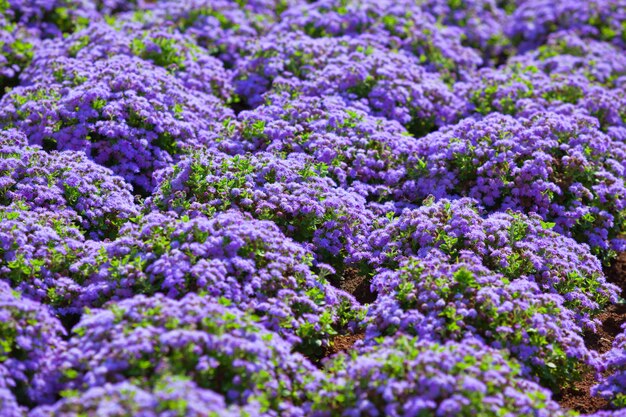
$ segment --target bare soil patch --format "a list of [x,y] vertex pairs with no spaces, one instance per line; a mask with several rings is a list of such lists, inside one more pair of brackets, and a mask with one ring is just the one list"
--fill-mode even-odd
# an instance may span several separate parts
[[357,334],[339,335],[333,338],[331,346],[327,347],[325,351],[325,357],[328,357],[340,352],[346,352],[352,349],[355,343],[360,340],[364,340],[364,334],[362,333]]
[[[564,390],[554,398],[564,407],[583,413],[593,413],[611,408],[607,400],[591,396],[590,389],[598,383],[593,371],[583,373],[581,381],[575,383],[573,387]],[[626,304],[609,305],[597,318],[602,322],[596,333],[589,332],[585,333],[584,338],[587,347],[601,354],[607,353],[611,349],[614,338],[622,331],[621,327],[626,321]],[[626,293],[626,252],[620,254],[612,266],[605,271],[608,280],[622,288],[622,298]]]
[[358,270],[354,268],[347,268],[344,272],[341,282],[339,284],[339,288],[351,294],[362,304],[368,304],[373,303],[376,299],[376,294],[371,291],[370,286],[370,279],[366,276],[360,274]]

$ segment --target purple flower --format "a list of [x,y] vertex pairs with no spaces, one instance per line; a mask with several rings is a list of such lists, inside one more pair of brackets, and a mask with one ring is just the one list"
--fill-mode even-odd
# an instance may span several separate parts
[[545,389],[521,377],[519,366],[497,350],[491,349],[472,339],[465,340],[461,343],[448,342],[441,344],[417,340],[401,334],[394,338],[387,338],[378,345],[362,348],[349,354],[340,354],[326,363],[328,379],[323,382],[321,389],[313,393],[312,416],[331,416],[335,410],[341,410],[341,416],[400,416],[424,414],[438,416],[517,414],[523,415],[528,412],[540,416],[564,415]]
[[192,395],[224,396],[225,403],[246,406],[262,401],[263,409],[277,409],[278,405],[298,407],[303,403],[306,384],[315,382],[322,375],[300,354],[291,353],[291,345],[275,334],[263,329],[252,315],[227,307],[195,294],[190,294],[178,302],[159,295],[151,298],[140,296],[117,303],[111,303],[105,308],[84,316],[74,329],[74,337],[70,340],[65,354],[56,357],[57,373],[51,384],[64,390],[71,389],[83,392],[100,387],[112,388],[108,384],[117,384],[131,377],[137,389],[153,391],[156,398],[147,395],[147,405],[166,394],[158,391],[176,388],[176,383],[166,382],[162,378],[181,377],[191,381],[188,385]]
[[17,400],[24,405],[31,405],[49,402],[54,398],[53,387],[47,384],[47,379],[55,369],[54,358],[61,354],[65,348],[65,331],[59,321],[53,317],[47,307],[34,301],[21,297],[19,293],[13,290],[5,282],[0,282],[0,338],[2,342],[0,349],[0,410],[8,410],[9,415],[16,415],[19,406],[13,401]]
[[3,98],[0,118],[5,126],[14,126],[23,130],[31,144],[41,145],[46,150],[66,150],[83,151],[97,163],[110,167],[114,172],[141,189],[150,190],[152,186],[151,175],[154,170],[167,167],[181,151],[200,147],[211,143],[213,129],[221,125],[223,119],[231,114],[214,96],[186,89],[181,82],[165,70],[139,58],[118,55],[108,59],[89,63],[73,58],[61,58],[52,65],[56,82],[51,83],[45,79],[40,83],[15,89]]

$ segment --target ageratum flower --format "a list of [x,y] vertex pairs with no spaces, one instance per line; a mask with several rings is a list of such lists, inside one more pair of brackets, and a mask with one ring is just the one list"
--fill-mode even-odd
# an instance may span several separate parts
[[593,0],[582,2],[569,2],[565,1],[549,2],[542,0],[523,0],[516,2],[518,6],[510,16],[505,29],[507,35],[520,45],[522,51],[534,48],[543,44],[550,33],[558,30],[567,29],[575,31],[582,36],[615,43],[622,48],[625,46],[624,39],[624,28],[622,23],[626,18],[626,4],[621,0]]
[[535,67],[548,74],[558,74],[583,75],[592,82],[598,83],[610,88],[622,85],[626,80],[626,58],[619,47],[609,43],[583,37],[573,31],[569,30],[557,32],[549,36],[545,44],[536,49],[510,59],[508,63],[509,66],[518,65],[522,67]]
[[201,388],[197,384],[182,377],[165,377],[157,381],[153,389],[144,389],[128,381],[95,387],[83,392],[67,393],[65,397],[52,405],[37,407],[28,414],[29,417],[76,417],[82,415],[97,416],[106,412],[107,417],[128,417],[132,416],[157,417],[183,415],[187,417],[241,417],[250,416],[269,417],[276,414],[268,412],[262,412],[260,404],[251,404],[244,407],[238,406],[227,406],[223,396],[208,389]]
[[312,255],[290,239],[286,238],[272,222],[252,220],[235,211],[229,211],[210,218],[200,215],[192,219],[154,213],[140,220],[138,224],[128,224],[117,240],[92,247],[73,267],[79,271],[74,278],[82,283],[82,295],[77,301],[79,305],[97,306],[108,300],[129,298],[136,294],[162,293],[172,298],[180,298],[189,293],[198,292],[212,299],[223,299],[243,309],[251,310],[261,317],[260,324],[283,335],[291,342],[299,344],[302,351],[319,354],[319,346],[328,344],[330,337],[348,326],[359,307],[352,297],[341,291],[333,289],[325,279],[310,272]]
[[5,88],[9,88],[18,84],[18,77],[21,71],[28,66],[36,51],[40,50],[40,43],[42,38],[55,38],[70,33],[92,21],[98,21],[101,17],[90,0],[5,0],[0,5],[0,94],[4,94]]
[[14,288],[24,293],[27,297],[55,307],[60,313],[71,312],[66,310],[81,291],[79,286],[70,278],[72,265],[81,255],[85,243],[82,233],[75,225],[79,220],[69,211],[53,212],[45,210],[30,211],[27,207],[21,204],[14,204],[10,206],[0,206],[0,279],[7,282]]
[[[493,0],[464,0],[460,1],[438,0],[423,0],[418,3],[423,10],[427,12],[441,22],[447,26],[457,27],[462,30],[462,44],[471,46],[483,56],[484,63],[496,63],[501,59],[513,53],[510,40],[504,33],[504,26],[507,20],[505,11],[499,8],[501,1]],[[437,32],[441,32],[441,29],[437,28]]]
[[5,89],[14,85],[18,82],[18,77],[21,72],[30,62],[33,56],[33,52],[39,41],[35,32],[22,26],[15,25],[6,14],[6,10],[1,10],[2,6],[0,4],[0,42],[3,46],[0,52],[0,93],[4,93]]
[[550,111],[566,115],[581,113],[597,118],[603,131],[609,132],[613,129],[620,128],[622,140],[624,136],[626,116],[623,108],[626,101],[623,88],[619,87],[623,82],[619,81],[614,89],[610,83],[606,86],[589,74],[594,74],[594,66],[584,67],[580,70],[571,72],[563,71],[545,72],[545,66],[522,59],[511,60],[511,64],[498,69],[482,68],[471,81],[455,83],[455,92],[467,105],[465,116],[486,115],[493,112],[529,117],[538,112]]
[[53,63],[55,82],[51,84],[44,75],[42,83],[13,89],[1,102],[0,120],[3,127],[18,127],[26,134],[30,143],[43,146],[47,150],[66,150],[83,151],[96,162],[111,168],[114,172],[141,189],[151,190],[151,177],[154,170],[163,168],[172,163],[181,151],[212,143],[213,127],[232,113],[213,96],[188,89],[164,69],[138,58],[119,55],[106,60],[91,62],[70,58],[63,58]]
[[138,23],[119,24],[112,26],[103,22],[96,22],[60,41],[57,39],[47,40],[43,42],[34,61],[20,77],[22,85],[30,85],[42,82],[45,76],[50,83],[54,83],[56,75],[55,70],[59,58],[68,57],[91,63],[100,60],[104,60],[117,55],[136,56],[166,69],[180,80],[185,88],[201,91],[208,94],[212,94],[224,101],[230,100],[232,93],[230,82],[230,75],[219,60],[209,55],[208,51],[196,45],[190,37],[180,34],[175,28],[142,30]]
[[460,341],[468,337],[475,337],[496,349],[505,349],[522,364],[522,376],[529,378],[538,377],[542,384],[558,390],[578,378],[585,365],[598,370],[599,362],[597,355],[586,348],[582,336],[583,331],[575,321],[574,313],[563,305],[563,299],[560,295],[544,293],[535,282],[522,278],[511,280],[486,268],[476,254],[462,250],[458,260],[453,264],[448,256],[435,255],[425,259],[409,258],[396,270],[383,270],[373,277],[372,285],[379,295],[368,311],[369,322],[366,338],[373,340],[381,335],[392,335],[401,332],[440,342],[451,340]]
[[20,27],[28,28],[39,37],[62,37],[65,33],[70,33],[81,27],[85,26],[91,21],[101,19],[101,15],[97,11],[94,3],[90,0],[6,0],[0,7],[0,12],[10,22]]
[[407,209],[398,217],[381,229],[373,232],[370,238],[371,254],[370,263],[393,270],[404,260],[410,257],[426,258],[432,253],[444,253],[454,262],[458,259],[461,251],[470,251],[477,255],[484,266],[510,280],[523,279],[535,282],[541,291],[548,294],[561,294],[565,300],[564,305],[574,311],[578,323],[593,329],[596,325],[592,320],[594,314],[606,304],[617,300],[618,288],[607,282],[598,259],[591,254],[587,245],[581,244],[550,229],[552,225],[548,224],[536,215],[526,215],[511,211],[494,213],[487,216],[482,216],[473,199],[463,199],[452,201],[443,199],[437,202],[428,202],[422,207],[411,210]]
[[25,135],[17,130],[0,131],[0,204],[7,205],[19,203],[38,213],[45,214],[49,212],[66,213],[90,238],[114,237],[122,224],[130,218],[139,215],[139,209],[135,204],[131,186],[120,177],[114,176],[111,171],[92,162],[81,152],[45,152],[39,146],[29,147]]
[[479,71],[471,81],[456,83],[455,92],[467,105],[465,116],[487,115],[494,112],[525,117],[530,117],[538,112],[550,111],[568,115],[579,112],[596,118],[604,131],[617,127],[624,127],[624,93],[622,88],[608,88],[589,78],[585,71],[578,71],[572,74],[556,72],[547,74],[533,65],[527,67],[523,61],[497,69],[485,68]]
[[502,351],[490,348],[473,339],[442,344],[418,340],[401,335],[395,338],[387,338],[380,345],[362,348],[349,354],[340,354],[325,365],[329,376],[319,389],[312,393],[312,416],[386,416],[393,417],[422,415],[443,417],[516,415],[546,417],[567,415],[550,397],[550,393],[539,385],[521,377],[519,365],[505,356]]
[[9,374],[9,370],[3,369],[0,365],[0,374],[4,374],[0,376],[0,412],[3,416],[10,417],[24,417],[26,413],[26,407],[20,406],[14,396],[12,392],[5,386],[6,382],[5,376]]
[[104,15],[110,16],[120,13],[138,10],[151,9],[159,6],[160,1],[148,0],[93,0],[99,12]]
[[626,410],[624,409],[620,409],[616,410],[609,410],[599,411],[595,413],[584,415],[587,417],[625,417],[626,415]]
[[425,166],[415,179],[416,193],[421,199],[430,194],[438,196],[456,195],[473,197],[490,210],[511,209],[537,213],[545,221],[555,223],[555,230],[590,245],[596,253],[606,254],[611,250],[625,250],[626,242],[618,237],[626,230],[626,188],[623,181],[626,176],[626,145],[616,142],[599,130],[597,120],[583,115],[563,116],[548,112],[538,113],[527,119],[516,119],[495,113],[479,121],[467,119],[455,126],[430,135],[418,141],[418,157],[425,161]]
[[243,4],[236,1],[227,0],[160,0],[157,7],[117,15],[119,22],[139,22],[144,29],[153,28],[164,29],[170,27],[175,27],[195,40],[197,45],[206,49],[230,66],[236,65],[240,58],[247,55],[251,45],[276,22],[282,12],[298,0],[255,0],[247,1]]
[[626,408],[626,327],[622,324],[622,332],[613,340],[612,349],[603,355],[603,360],[606,371],[600,379],[598,385],[592,387],[592,394],[608,399],[615,407],[622,408]]
[[52,316],[46,306],[23,297],[17,292],[13,290],[4,282],[0,282],[0,351],[0,411],[3,407],[9,410],[15,410],[15,405],[11,405],[11,398],[9,392],[13,394],[16,400],[23,405],[30,405],[50,401],[53,397],[52,387],[47,384],[48,373],[52,371],[54,366],[53,361],[65,349],[65,343],[63,339],[65,332],[60,322]]
[[50,383],[64,390],[76,390],[84,392],[90,389],[131,380],[137,388],[150,391],[158,387],[164,377],[185,377],[200,388],[222,395],[227,405],[243,406],[260,402],[262,411],[272,410],[290,415],[301,415],[296,411],[303,404],[307,385],[321,379],[321,374],[303,356],[291,352],[292,347],[276,334],[266,330],[257,323],[257,318],[233,308],[226,307],[197,294],[189,294],[178,302],[159,295],[150,298],[141,296],[108,305],[105,309],[93,311],[83,317],[73,330],[74,334],[65,353],[57,357],[57,380]]
[[329,176],[341,187],[371,199],[382,200],[402,198],[402,185],[410,173],[419,162],[415,157],[417,150],[417,143],[399,123],[372,116],[356,108],[346,108],[344,101],[336,96],[290,98],[287,93],[264,96],[266,103],[252,110],[241,112],[236,120],[230,122],[226,129],[230,134],[217,146],[231,154],[264,151],[279,153],[304,153],[327,166]]
[[327,174],[327,166],[304,154],[292,154],[285,158],[262,152],[251,155],[226,156],[217,152],[201,152],[185,158],[179,163],[161,173],[159,186],[148,203],[150,207],[165,211],[172,210],[194,216],[198,213],[213,213],[233,208],[251,214],[254,218],[273,221],[288,236],[304,244],[315,253],[317,261],[329,263],[341,270],[361,248],[361,244],[368,232],[373,217],[365,207],[365,200],[359,195],[338,187]]
[[414,135],[419,136],[456,120],[463,107],[462,103],[437,74],[428,72],[421,66],[418,59],[402,51],[397,52],[376,46],[371,37],[354,39],[349,37],[333,38],[312,38],[300,32],[268,35],[259,41],[250,57],[241,66],[236,75],[236,86],[238,94],[254,107],[263,102],[262,94],[268,91],[286,91],[293,95],[315,96],[340,95],[348,105],[359,107],[375,115],[400,122]]
[[462,44],[464,32],[459,28],[437,24],[437,17],[432,15],[418,2],[407,0],[396,1],[364,0],[325,0],[290,8],[281,17],[281,22],[276,25],[272,33],[276,34],[301,31],[314,38],[334,37],[341,38],[367,39],[368,44],[386,49],[402,50],[414,56],[424,68],[431,72],[438,73],[447,81],[463,78],[472,72],[482,61],[477,51]]

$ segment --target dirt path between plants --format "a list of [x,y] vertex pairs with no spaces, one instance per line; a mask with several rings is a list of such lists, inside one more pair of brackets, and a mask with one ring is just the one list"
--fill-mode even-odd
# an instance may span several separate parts
[[[361,275],[357,269],[349,268],[344,271],[341,281],[336,286],[354,296],[357,301],[362,304],[368,304],[373,303],[376,299],[376,294],[372,293],[370,289],[370,281],[367,276]],[[335,336],[332,341],[331,346],[325,348],[323,358],[329,357],[339,352],[351,350],[355,343],[360,340],[364,339],[364,333],[358,333],[356,334],[348,334]]]
[[[587,347],[602,354],[610,350],[614,339],[621,331],[622,324],[626,323],[626,305],[621,304],[608,306],[598,317],[602,324],[596,333],[588,332],[583,336]],[[582,375],[582,380],[556,397],[562,406],[583,413],[593,413],[607,409],[611,406],[606,400],[591,396],[590,389],[598,383],[593,372],[588,372]],[[622,298],[626,297],[626,252],[620,254],[612,266],[605,271],[608,280],[622,288]]]

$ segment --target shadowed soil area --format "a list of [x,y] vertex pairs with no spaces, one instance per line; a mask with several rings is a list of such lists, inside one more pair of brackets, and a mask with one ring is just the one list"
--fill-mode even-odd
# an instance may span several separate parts
[[[601,313],[597,317],[602,324],[596,333],[589,332],[585,333],[584,338],[586,345],[591,349],[603,354],[610,350],[614,339],[621,331],[622,324],[626,323],[626,304],[610,305]],[[575,410],[582,413],[592,413],[610,408],[609,403],[603,399],[591,396],[590,389],[597,384],[597,380],[593,372],[585,372],[581,380],[555,397],[563,407]],[[622,288],[622,298],[626,293],[626,252],[620,254],[612,266],[605,271],[608,280]]]
[[345,335],[339,335],[334,338],[330,347],[326,348],[324,357],[328,357],[340,352],[349,351],[357,341],[361,340],[365,337],[363,333],[352,335],[351,334]]
[[368,277],[360,274],[358,270],[353,268],[349,268],[344,271],[343,278],[339,284],[339,288],[351,294],[362,304],[368,304],[373,303],[376,299],[376,294],[370,290],[370,281]]

